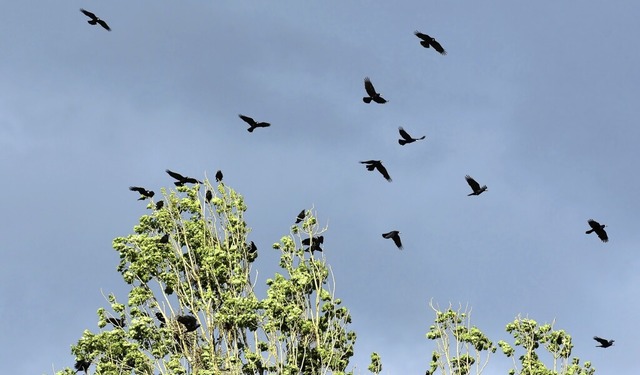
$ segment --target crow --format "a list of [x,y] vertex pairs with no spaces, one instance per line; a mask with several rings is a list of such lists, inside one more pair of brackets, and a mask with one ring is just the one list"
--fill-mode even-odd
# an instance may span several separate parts
[[155,315],[157,319],[161,322],[160,327],[164,327],[166,322],[166,320],[164,316],[161,312],[156,312]]
[[142,200],[153,197],[155,193],[154,192],[150,190],[146,190],[145,188],[141,187],[134,186],[130,186],[128,190],[133,191],[140,193],[141,197],[137,200]]
[[425,48],[429,48],[431,47],[436,50],[436,51],[442,55],[446,55],[447,53],[441,45],[440,43],[430,36],[426,34],[420,33],[419,31],[415,31],[414,33],[417,37],[421,39],[421,40],[420,44]]
[[247,250],[248,254],[248,256],[247,258],[251,261],[255,260],[257,258],[257,254],[258,250],[257,247],[253,241],[251,241],[250,245],[249,245]]
[[265,122],[257,122],[252,118],[251,117],[240,114],[239,113],[239,117],[248,124],[250,125],[250,129],[246,129],[250,132],[253,132],[255,128],[264,127],[268,127],[272,124]]
[[600,347],[605,348],[612,346],[615,341],[616,340],[609,340],[601,338],[597,336],[594,336],[593,339],[597,341],[601,345],[596,345],[596,347]]
[[372,171],[376,169],[380,172],[387,181],[392,182],[392,180],[386,169],[382,164],[380,160],[370,160],[366,161],[360,161],[360,163],[365,164],[366,164],[366,166],[367,170]]
[[383,104],[387,102],[388,101],[383,98],[382,98],[380,93],[377,93],[372,83],[369,78],[370,77],[365,77],[364,81],[365,89],[367,93],[369,96],[367,97],[363,97],[363,101],[366,103],[370,103],[372,100],[377,103],[379,104]]
[[423,136],[419,138],[414,138],[409,135],[403,128],[404,127],[398,127],[400,135],[403,139],[399,139],[398,142],[401,146],[406,144],[415,142],[415,141],[424,139],[427,136]]
[[470,187],[471,187],[473,191],[470,195],[469,193],[468,196],[475,195],[479,195],[485,191],[487,191],[487,186],[485,185],[481,187],[480,188],[480,184],[471,177],[468,175],[466,175],[465,178]]
[[160,243],[165,244],[169,242],[169,234],[165,234],[157,241]]
[[200,325],[195,317],[191,315],[181,315],[177,316],[177,321],[181,323],[185,326],[186,330],[186,332],[191,332],[196,330]]
[[159,210],[163,208],[164,206],[164,201],[160,200],[161,201],[156,202],[155,207],[156,210]]
[[605,230],[603,229],[607,226],[603,224],[602,225],[596,221],[592,219],[588,219],[588,223],[592,229],[589,230],[584,233],[589,234],[595,232],[602,242],[608,242],[608,236]]
[[394,243],[401,251],[403,248],[399,234],[400,234],[400,232],[396,230],[394,230],[387,233],[382,234],[382,237],[386,239],[393,239]]
[[124,318],[117,319],[117,318],[112,317],[108,317],[107,319],[106,317],[106,322],[111,324],[115,327],[123,328],[126,326],[126,322]]
[[97,17],[94,13],[91,12],[81,8],[80,11],[84,14],[91,19],[87,21],[89,24],[94,25],[98,24],[108,31],[111,31],[110,27],[108,26],[106,22]]
[[223,179],[223,174],[221,170],[218,170],[215,175],[216,180],[217,182],[221,182]]
[[198,183],[202,184],[202,182],[196,179],[188,177],[185,177],[175,172],[173,172],[167,169],[166,171],[170,176],[178,181],[174,182],[175,186],[185,186],[183,185],[187,183],[191,183],[193,184]]
[[304,249],[305,252],[309,252],[309,251],[313,254],[314,251],[317,251],[322,252],[323,250],[320,245],[324,243],[324,238],[321,234],[321,236],[309,238],[302,240],[302,245],[306,246],[310,246],[308,248]]
[[298,215],[296,219],[295,224],[297,224],[303,221],[306,215],[306,210],[302,210]]
[[210,203],[211,199],[212,199],[213,195],[211,190],[207,190],[205,196],[205,200],[206,198],[207,203]]
[[89,368],[91,364],[91,361],[81,360],[77,360],[75,364],[74,363],[74,368],[77,370],[74,372],[78,373],[80,371],[87,373]]

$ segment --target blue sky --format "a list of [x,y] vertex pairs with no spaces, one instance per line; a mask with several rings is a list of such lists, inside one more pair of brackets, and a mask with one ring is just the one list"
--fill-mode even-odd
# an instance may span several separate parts
[[[542,322],[553,321],[574,336],[574,355],[592,362],[600,374],[637,375],[635,333],[638,298],[638,147],[637,106],[640,58],[634,38],[640,33],[640,5],[633,2],[482,2],[406,1],[401,4],[360,1],[295,2],[187,1],[169,3],[116,1],[104,2],[7,2],[1,15],[0,170],[5,177],[1,226],[4,258],[0,275],[1,373],[48,374],[74,363],[69,348],[86,328],[97,331],[96,309],[107,305],[102,294],[127,292],[116,269],[118,256],[111,248],[112,238],[128,234],[145,208],[127,188],[137,184],[157,191],[171,184],[166,168],[199,178],[223,170],[226,183],[246,197],[251,238],[261,250],[258,267],[264,279],[276,271],[276,254],[269,246],[287,233],[299,210],[314,206],[322,224],[328,224],[324,249],[336,279],[336,293],[351,310],[358,337],[353,365],[364,374],[372,350],[381,353],[385,374],[422,374],[427,369],[433,344],[424,338],[433,317],[427,301],[473,306],[473,320],[494,341],[508,338],[503,326],[520,313]],[[390,103],[379,105],[362,103],[366,75]],[[435,36],[449,53],[446,57],[421,47],[414,30]],[[590,217],[608,225],[610,242],[604,245],[593,235],[584,235]],[[357,161],[381,159],[394,180],[390,184]],[[88,25],[79,8],[87,8],[108,22],[113,32]],[[479,197],[468,197],[467,173],[490,189]],[[238,113],[273,124],[249,134]],[[399,147],[398,126],[427,140]],[[404,248],[401,253],[381,233],[400,229]],[[486,370],[487,374],[505,373],[507,362],[497,355]],[[606,350],[595,348],[594,334],[617,340],[615,346]]]

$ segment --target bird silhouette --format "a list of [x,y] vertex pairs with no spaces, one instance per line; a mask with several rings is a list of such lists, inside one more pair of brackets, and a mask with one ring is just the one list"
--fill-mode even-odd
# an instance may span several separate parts
[[324,243],[324,238],[321,234],[320,236],[308,238],[303,240],[301,242],[303,246],[309,246],[308,248],[304,249],[305,252],[309,252],[309,251],[313,254],[314,251],[317,251],[322,252],[323,250],[320,245]]
[[394,230],[387,233],[382,234],[382,237],[386,239],[393,239],[394,243],[401,251],[403,248],[399,234],[400,234],[400,232],[396,230]]
[[595,232],[602,242],[608,242],[608,236],[605,230],[603,229],[607,226],[599,223],[593,219],[589,219],[588,222],[589,225],[592,229],[589,230],[584,233],[589,234]]
[[239,117],[248,124],[250,125],[250,128],[246,129],[250,132],[253,132],[256,128],[263,127],[268,127],[272,124],[265,122],[257,122],[252,118],[251,117],[240,114],[239,113]]
[[366,92],[368,96],[367,97],[363,97],[363,101],[366,103],[371,103],[369,102],[373,101],[379,104],[383,104],[387,102],[387,100],[382,97],[380,93],[376,92],[376,91],[369,77],[365,77],[364,82]]
[[465,178],[467,182],[473,191],[472,193],[468,194],[468,196],[475,195],[479,195],[483,193],[485,191],[487,191],[487,186],[485,185],[481,187],[479,183],[471,177],[468,175],[466,175]]
[[380,172],[387,181],[392,182],[392,180],[386,169],[382,164],[380,160],[369,160],[367,161],[360,161],[361,164],[366,164],[366,166],[367,170],[372,171],[376,169]]
[[145,189],[146,188],[134,186],[130,186],[128,190],[137,192],[142,195],[141,196],[138,200],[142,200],[153,197],[155,193],[153,191]]
[[596,345],[596,347],[600,347],[605,348],[612,346],[615,341],[616,340],[609,340],[601,338],[597,336],[594,336],[593,339],[597,341],[601,345]]
[[428,48],[432,47],[435,50],[442,55],[446,55],[447,53],[441,45],[440,43],[430,36],[426,34],[424,34],[418,31],[413,32],[417,37],[421,39],[420,45],[421,44],[424,48]]
[[217,182],[221,182],[223,179],[223,174],[221,170],[218,170],[215,175],[216,180]]
[[155,314],[156,318],[161,322],[160,327],[164,327],[165,326],[166,320],[164,316],[161,312],[156,312]]
[[123,328],[126,326],[126,322],[124,318],[120,318],[120,319],[112,317],[108,317],[107,319],[106,317],[106,322],[111,324],[115,327]]
[[87,373],[90,366],[91,365],[91,361],[81,360],[77,360],[75,364],[74,363],[74,368],[76,369],[75,373],[77,373],[80,371]]
[[185,186],[183,185],[187,183],[191,183],[193,184],[198,183],[202,184],[202,182],[196,179],[189,177],[182,176],[181,174],[166,169],[166,173],[167,173],[173,178],[178,180],[174,182],[175,186]]
[[160,243],[165,244],[169,242],[169,234],[165,234],[157,241]]
[[295,224],[297,224],[303,221],[306,215],[306,210],[303,209],[298,215],[296,219]]
[[410,143],[412,143],[419,140],[425,139],[426,135],[419,138],[414,138],[409,135],[403,128],[404,127],[398,127],[400,135],[403,139],[399,139],[398,142],[400,145],[404,145]]
[[195,317],[191,315],[180,315],[176,317],[177,321],[183,324],[186,329],[186,332],[191,332],[196,330],[200,325]]
[[80,11],[88,17],[91,19],[87,21],[90,25],[94,25],[98,24],[108,31],[112,31],[111,30],[107,23],[103,20],[99,18],[93,13],[84,9],[81,8]]
[[160,200],[161,201],[156,202],[155,207],[156,210],[159,210],[163,208],[164,206],[164,201]]
[[205,196],[205,200],[206,198],[207,203],[210,203],[211,199],[212,199],[213,195],[211,190],[207,190]]

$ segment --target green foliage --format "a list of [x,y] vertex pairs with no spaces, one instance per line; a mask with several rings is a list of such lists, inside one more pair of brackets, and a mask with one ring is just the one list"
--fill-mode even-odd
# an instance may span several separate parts
[[[346,329],[351,320],[349,312],[334,295],[331,270],[323,258],[304,251],[301,239],[315,237],[322,233],[312,212],[308,210],[305,221],[291,228],[291,235],[285,236],[272,247],[280,253],[280,272],[268,279],[266,297],[261,300],[255,293],[251,267],[259,253],[246,241],[250,230],[243,218],[246,206],[242,197],[220,182],[210,202],[200,195],[199,186],[178,188],[168,193],[163,190],[165,205],[157,210],[152,200],[147,207],[152,212],[141,217],[132,234],[114,239],[113,248],[121,255],[117,269],[130,287],[126,303],[118,302],[114,295],[108,295],[109,309],[98,309],[98,333],[86,330],[71,350],[77,359],[91,361],[95,374],[266,374],[346,374],[356,338],[355,333]],[[200,326],[192,330],[176,319],[186,315],[193,316]],[[122,327],[113,324],[112,318],[121,319],[127,324]],[[66,369],[57,375],[75,373],[70,369]],[[161,240],[167,234],[168,241]]]
[[375,352],[371,354],[371,362],[367,369],[374,374],[378,374],[382,372],[382,367],[381,358],[378,353]]

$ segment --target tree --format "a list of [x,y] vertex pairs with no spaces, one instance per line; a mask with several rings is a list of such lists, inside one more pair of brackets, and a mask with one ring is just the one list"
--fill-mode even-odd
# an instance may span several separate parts
[[[271,247],[281,252],[279,265],[281,272],[268,279],[266,296],[260,300],[254,291],[255,282],[252,278],[252,265],[258,255],[258,248],[246,239],[250,231],[243,216],[247,208],[242,197],[222,182],[214,189],[206,180],[205,185],[216,193],[201,197],[198,184],[192,187],[182,186],[168,193],[163,189],[165,205],[158,207],[150,200],[147,207],[152,212],[142,216],[130,235],[114,239],[113,247],[120,255],[118,271],[130,288],[126,303],[120,303],[113,293],[107,297],[111,309],[98,309],[98,332],[86,330],[71,350],[78,361],[90,362],[96,374],[266,374],[346,374],[357,334],[347,328],[352,319],[349,312],[334,295],[333,275],[324,258],[304,251],[302,244],[303,237],[316,238],[327,229],[319,227],[313,212],[309,211],[304,220],[291,228],[291,233]],[[76,373],[68,367],[57,375],[66,375]],[[123,324],[107,325],[116,321]]]

